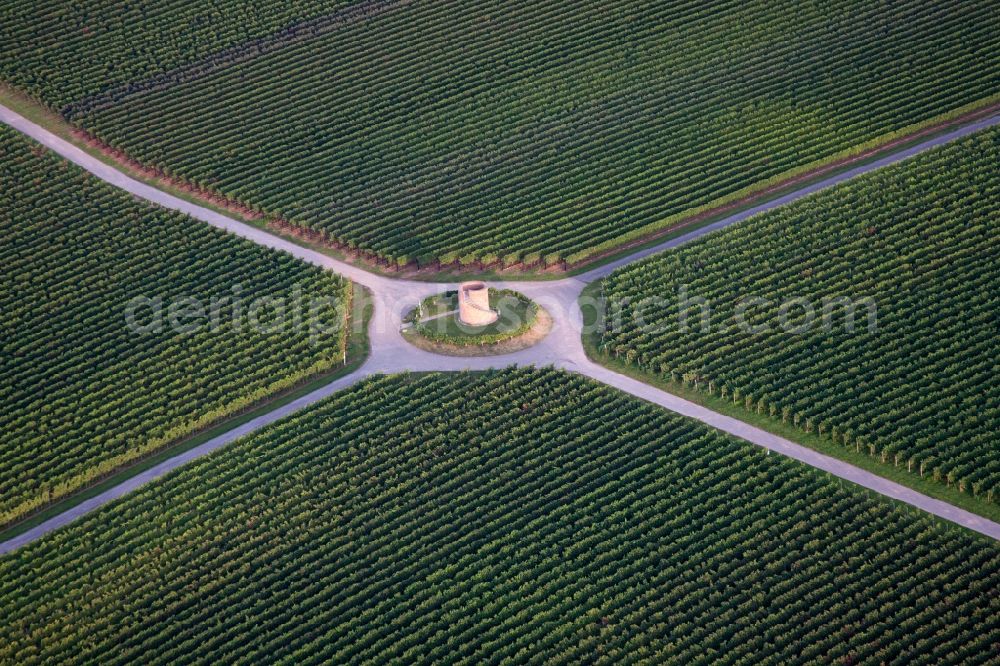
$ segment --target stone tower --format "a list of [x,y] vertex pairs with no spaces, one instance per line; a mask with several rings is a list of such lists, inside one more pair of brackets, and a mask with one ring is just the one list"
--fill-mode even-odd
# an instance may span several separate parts
[[484,282],[475,281],[462,283],[458,289],[459,319],[464,324],[472,326],[484,326],[495,322],[500,315],[489,307],[489,290]]

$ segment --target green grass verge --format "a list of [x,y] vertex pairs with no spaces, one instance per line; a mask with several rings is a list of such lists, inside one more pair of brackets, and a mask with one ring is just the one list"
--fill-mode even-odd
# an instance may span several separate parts
[[[622,375],[630,377],[717,412],[739,420],[806,447],[846,462],[934,498],[951,504],[996,522],[1000,522],[1000,506],[982,501],[967,493],[907,471],[904,467],[883,463],[865,453],[855,451],[767,416],[750,412],[726,399],[710,395],[645,372],[620,360],[607,357],[598,351],[597,319],[600,313],[592,309],[583,309],[584,324],[583,347],[589,359]],[[586,286],[579,298],[581,302],[594,303],[600,299],[600,280]]]
[[495,322],[482,326],[469,326],[460,321],[457,313],[435,316],[441,313],[452,312],[458,308],[457,291],[449,291],[429,297],[421,302],[422,321],[416,321],[412,311],[406,317],[415,322],[410,332],[433,342],[462,346],[472,346],[484,344],[494,344],[523,335],[533,326],[537,318],[538,306],[522,294],[509,290],[500,290],[489,288],[489,307],[499,314]]
[[[368,289],[358,284],[353,284],[352,317],[346,348],[346,364],[301,383],[297,386],[272,396],[249,408],[201,432],[186,438],[115,471],[98,482],[59,500],[26,518],[0,531],[0,542],[13,538],[136,475],[141,473],[162,462],[202,444],[250,421],[264,415],[355,371],[363,364],[369,353],[368,327],[374,310],[373,300]],[[355,324],[360,316],[360,326]]]

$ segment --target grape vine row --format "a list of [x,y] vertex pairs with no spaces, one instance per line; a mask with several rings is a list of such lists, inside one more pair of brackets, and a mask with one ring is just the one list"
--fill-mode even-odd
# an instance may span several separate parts
[[[153,169],[233,200],[352,251],[395,265],[560,265],[579,261],[659,229],[696,210],[741,197],[744,193],[969,105],[1000,100],[1000,42],[995,5],[951,0],[934,3],[746,1],[638,3],[630,0],[548,3],[514,0],[368,3],[359,20],[335,22],[265,49],[235,47],[180,66],[170,58],[144,78],[103,77],[81,57],[58,74],[83,83],[59,86],[59,108],[80,127]],[[38,88],[55,75],[33,60],[17,60],[17,54],[34,47],[26,33],[12,29],[5,76]],[[71,19],[43,38],[47,49],[81,54],[86,39],[58,47],[63,33],[80,30]]]
[[[350,284],[338,276],[137,200],[54,156],[3,125],[0,129],[0,336],[3,352],[0,359],[0,525],[6,524],[120,466],[343,361],[345,338],[342,317],[350,297]],[[324,336],[302,326],[281,325],[273,309],[251,309],[256,298],[282,299],[291,311],[296,293],[329,299],[326,303],[302,299],[329,326]],[[216,325],[203,318],[197,330],[186,333],[170,324],[170,306],[191,298],[208,317],[213,299],[220,303]],[[129,305],[136,296],[151,300],[135,310],[135,328],[128,325]],[[196,323],[177,309],[180,325]],[[152,300],[161,299],[158,318]]]
[[574,375],[551,370],[508,369],[489,373],[375,377],[168,477],[0,561],[0,663],[99,662],[103,664],[246,663],[604,663],[755,664],[802,663],[970,664],[994,661],[1000,633],[1000,551],[996,543],[947,527],[842,485],[816,472]]
[[90,0],[68,3],[58,0],[0,3],[0,77],[57,110],[75,101],[96,97],[131,83],[155,78],[173,71],[223,57],[232,60],[295,34],[301,25],[307,26],[349,4],[344,0],[286,0],[280,3],[263,3],[246,0],[152,0],[126,4],[113,0]]
[[[685,384],[870,455],[885,463],[995,502],[1000,492],[1000,388],[996,382],[1000,352],[997,324],[1000,299],[1000,131],[992,129],[714,234],[699,242],[615,271],[602,285],[611,313],[599,343],[603,353],[658,377]],[[782,305],[804,298],[787,310],[789,327],[780,326]],[[806,302],[813,311],[813,324],[806,327]],[[854,309],[855,331],[849,331],[848,314]],[[712,313],[704,320],[700,298]],[[829,325],[823,327],[824,300]],[[874,311],[876,327],[868,328]]]

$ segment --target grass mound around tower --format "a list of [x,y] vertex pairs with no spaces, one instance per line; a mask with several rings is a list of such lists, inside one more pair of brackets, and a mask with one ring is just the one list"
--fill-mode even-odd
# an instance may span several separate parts
[[501,290],[490,288],[489,293],[490,308],[498,313],[497,321],[483,326],[474,326],[463,323],[459,317],[458,292],[453,290],[436,294],[424,299],[404,317],[402,333],[406,340],[419,348],[437,353],[466,356],[506,354],[529,347],[541,340],[551,330],[552,320],[546,311],[521,293],[511,290]]

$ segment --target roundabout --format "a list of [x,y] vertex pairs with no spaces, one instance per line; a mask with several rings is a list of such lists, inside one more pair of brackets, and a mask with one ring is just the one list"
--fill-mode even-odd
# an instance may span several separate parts
[[491,356],[516,352],[532,346],[546,337],[552,328],[553,320],[547,311],[522,293],[509,289],[493,289],[480,281],[462,283],[458,289],[436,293],[425,298],[404,315],[400,331],[403,338],[412,345],[424,351],[451,356]]

